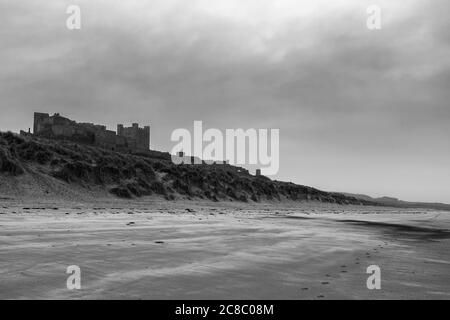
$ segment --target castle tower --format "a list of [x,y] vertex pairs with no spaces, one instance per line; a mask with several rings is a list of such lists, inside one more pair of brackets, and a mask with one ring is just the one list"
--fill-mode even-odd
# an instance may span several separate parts
[[49,118],[49,114],[47,113],[41,113],[35,112],[34,115],[33,134],[38,134],[42,123]]
[[150,126],[145,126],[144,129],[144,145],[149,147],[147,148],[150,149],[151,136],[150,135]]
[[126,138],[129,149],[137,149],[142,151],[146,151],[150,149],[150,126],[145,126],[144,128],[140,128],[138,123],[133,123],[131,127],[125,127],[121,124],[117,124],[117,135]]
[[118,124],[117,127],[117,135],[119,136],[123,136],[124,126],[122,124]]

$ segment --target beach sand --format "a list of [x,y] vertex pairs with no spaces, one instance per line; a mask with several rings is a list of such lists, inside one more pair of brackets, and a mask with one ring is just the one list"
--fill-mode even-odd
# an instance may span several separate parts
[[[432,210],[329,205],[318,203],[288,204],[248,204],[197,202],[193,201],[171,202],[152,200],[135,202],[109,201],[88,204],[55,202],[27,202],[4,199],[0,201],[0,299],[450,299],[450,212]],[[81,290],[68,290],[66,268],[75,264],[81,268]],[[381,290],[367,289],[367,266],[376,265],[381,268]]]

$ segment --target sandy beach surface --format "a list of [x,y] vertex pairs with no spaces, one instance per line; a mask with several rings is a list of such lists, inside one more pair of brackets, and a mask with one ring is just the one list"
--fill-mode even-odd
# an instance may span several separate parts
[[[0,299],[450,299],[450,212],[434,210],[328,205],[317,203],[291,204],[248,204],[197,202],[193,201],[173,202],[154,200],[135,202],[101,202],[90,204],[53,202],[23,201],[5,199],[0,201]],[[67,266],[76,265],[81,268],[81,290],[67,290]],[[381,290],[367,289],[367,266],[376,265],[381,268]]]

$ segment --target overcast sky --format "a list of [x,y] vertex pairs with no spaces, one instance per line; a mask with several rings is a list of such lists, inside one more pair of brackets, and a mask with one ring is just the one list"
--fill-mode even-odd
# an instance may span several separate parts
[[[105,124],[113,130],[117,123],[137,122],[152,125],[152,148],[169,151],[172,147],[169,136],[175,128],[192,128],[194,120],[202,120],[206,128],[280,128],[280,172],[275,178],[333,191],[342,191],[380,196],[388,195],[408,200],[450,202],[450,0],[349,0],[345,1],[261,0],[84,0],[0,0],[0,131],[32,128],[33,111],[58,112],[75,120]],[[82,12],[82,28],[76,32],[66,29],[66,7],[71,4],[80,5]],[[373,3],[382,8],[382,30],[368,31],[366,9]]]

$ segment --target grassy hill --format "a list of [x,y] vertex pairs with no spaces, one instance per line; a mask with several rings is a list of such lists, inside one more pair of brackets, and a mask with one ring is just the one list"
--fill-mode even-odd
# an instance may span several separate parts
[[120,153],[88,145],[79,144],[69,141],[49,140],[32,136],[22,136],[9,132],[0,134],[0,195],[5,194],[21,196],[45,195],[54,196],[69,194],[75,190],[89,194],[103,192],[117,197],[130,199],[153,195],[160,195],[168,200],[201,198],[213,201],[277,201],[290,200],[299,201],[310,200],[342,204],[372,205],[377,203],[337,193],[328,193],[309,187],[286,182],[274,181],[262,176],[252,176],[244,169],[228,165],[176,165],[171,162],[169,153],[154,151],[139,153]]

